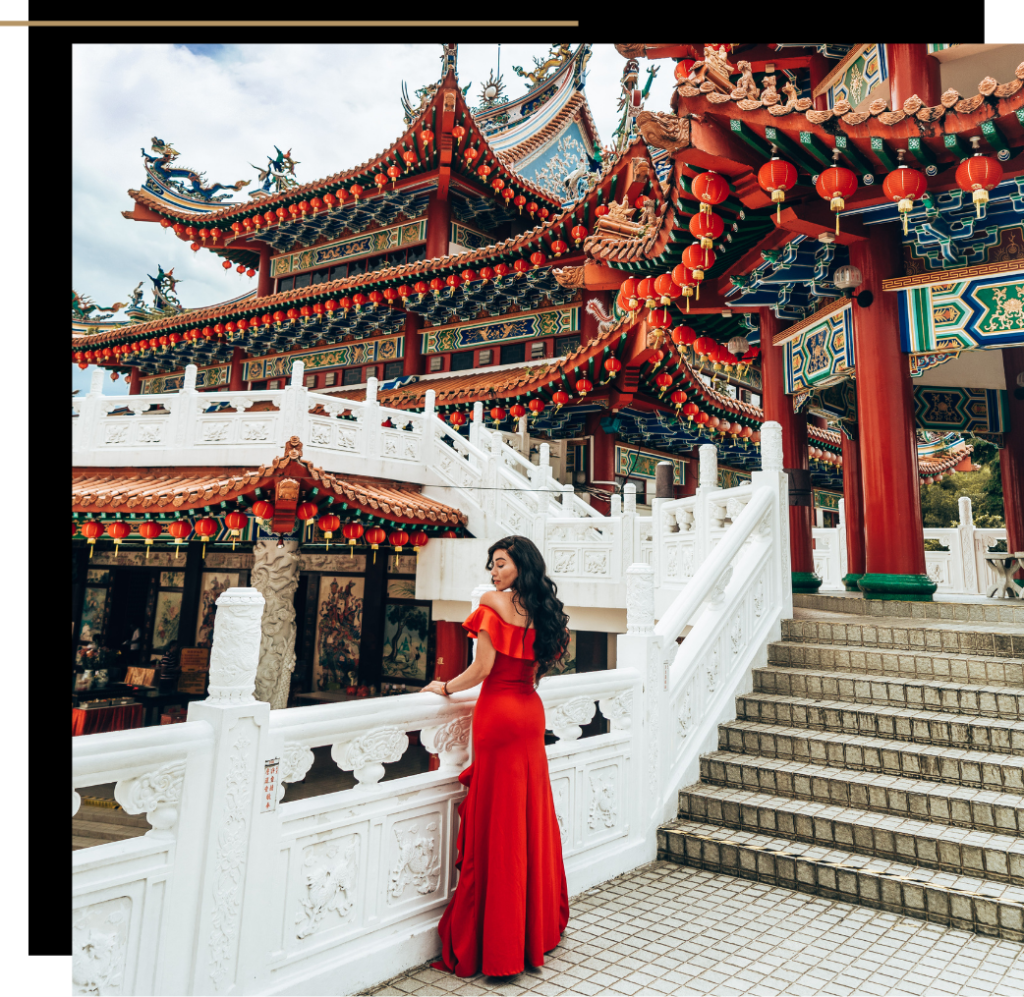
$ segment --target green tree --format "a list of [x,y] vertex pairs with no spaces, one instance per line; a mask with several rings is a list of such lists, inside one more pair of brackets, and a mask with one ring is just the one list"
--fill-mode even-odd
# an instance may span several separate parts
[[998,448],[986,441],[976,440],[971,462],[981,466],[979,471],[950,473],[941,482],[921,486],[921,502],[923,525],[927,528],[948,528],[957,526],[959,522],[958,499],[965,495],[971,499],[975,526],[983,528],[1001,528],[1005,526]]

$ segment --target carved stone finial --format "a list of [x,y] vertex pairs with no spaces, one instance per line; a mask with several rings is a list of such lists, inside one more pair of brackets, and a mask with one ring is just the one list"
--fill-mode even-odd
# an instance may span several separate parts
[[627,634],[653,634],[655,620],[654,589],[654,570],[651,565],[644,563],[634,563],[627,570],[627,607]]
[[299,436],[293,435],[288,440],[285,446],[285,456],[292,458],[301,458],[303,453],[303,445]]
[[552,273],[556,281],[560,286],[572,288],[578,288],[584,286],[584,268],[580,265],[571,267],[553,268]]
[[290,384],[293,387],[302,387],[304,374],[304,362],[300,360],[294,360],[292,366]]
[[263,597],[256,588],[233,587],[224,592],[216,601],[217,613],[210,659],[209,701],[218,705],[236,705],[253,701],[253,693],[258,664],[261,639],[261,620],[265,604]]
[[764,423],[761,428],[761,449],[762,471],[783,471],[783,463],[782,427],[778,422],[769,421]]

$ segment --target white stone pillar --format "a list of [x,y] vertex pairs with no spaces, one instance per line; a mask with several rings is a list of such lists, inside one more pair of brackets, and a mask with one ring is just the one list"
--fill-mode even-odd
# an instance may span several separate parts
[[219,597],[211,652],[209,698],[188,704],[188,722],[207,722],[213,730],[215,742],[209,799],[209,819],[202,878],[199,884],[198,927],[187,943],[195,947],[190,993],[214,995],[239,992],[239,981],[246,973],[245,927],[251,913],[263,917],[267,870],[262,854],[254,861],[252,845],[263,816],[262,774],[268,761],[269,705],[252,698],[260,646],[260,622],[264,607],[264,598],[253,588],[230,588]]
[[266,601],[261,623],[261,637],[258,666],[255,679],[256,696],[260,700],[269,703],[272,709],[281,709],[287,706],[291,675],[294,670],[296,629],[294,597],[299,580],[298,540],[286,539],[280,548],[276,539],[264,537],[255,544],[251,583]]
[[971,499],[967,496],[961,496],[958,501],[959,524],[957,529],[960,546],[960,556],[962,563],[962,586],[959,590],[969,594],[981,594],[984,589],[980,579],[984,577],[984,559],[979,557],[975,547],[975,529]]

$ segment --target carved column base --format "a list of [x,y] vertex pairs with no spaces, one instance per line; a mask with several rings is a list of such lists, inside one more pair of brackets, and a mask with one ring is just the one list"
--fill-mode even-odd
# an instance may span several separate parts
[[295,664],[296,623],[295,619],[294,598],[299,579],[298,541],[288,539],[281,548],[275,539],[262,539],[254,546],[254,565],[251,576],[251,585],[263,595],[266,603],[262,617],[260,655],[255,686],[256,699],[270,703],[271,709],[281,709],[287,706],[291,677]]

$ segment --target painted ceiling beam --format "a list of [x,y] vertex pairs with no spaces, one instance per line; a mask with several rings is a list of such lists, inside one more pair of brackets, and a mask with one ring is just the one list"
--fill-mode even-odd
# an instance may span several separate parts
[[867,174],[873,175],[876,169],[867,158],[863,156],[846,134],[838,133],[836,137],[836,147],[840,152],[841,157],[862,177]]
[[821,168],[815,159],[805,152],[804,149],[779,128],[772,126],[765,126],[765,139],[776,146],[781,152],[792,160],[794,164],[803,171],[813,176],[821,172]]
[[871,136],[870,142],[872,152],[879,160],[885,170],[890,171],[896,169],[899,164],[898,159],[892,147],[881,136]]
[[[793,234],[802,234],[814,239],[824,232],[835,236],[835,217],[825,202],[820,200],[803,202],[796,206],[784,207],[778,217],[772,216],[777,228]],[[850,245],[864,241],[869,237],[863,222],[856,218],[847,218],[843,217],[840,234],[834,238],[839,245]]]

